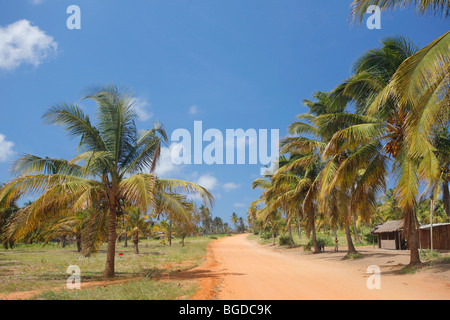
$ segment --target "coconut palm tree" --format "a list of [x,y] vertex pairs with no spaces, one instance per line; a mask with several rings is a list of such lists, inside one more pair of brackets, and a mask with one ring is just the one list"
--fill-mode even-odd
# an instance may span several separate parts
[[238,217],[234,211],[231,217],[231,222],[233,223],[235,231],[237,232],[237,229]]
[[[334,134],[351,125],[351,120],[353,115],[345,112],[346,107],[351,98],[347,95],[342,94],[343,86],[334,92],[319,92],[315,94],[316,101],[305,100],[305,105],[311,108],[309,112],[298,116],[299,121],[292,123],[289,128],[289,133],[299,135],[282,139],[282,152],[294,154],[305,154],[293,162],[291,168],[300,165],[314,165],[309,169],[310,173],[315,172],[310,184],[310,188],[304,200],[303,208],[310,216],[309,222],[314,220],[310,213],[316,211],[329,216],[334,228],[338,222],[343,220],[347,238],[349,254],[356,252],[351,236],[350,227],[351,222],[356,220],[357,213],[363,213],[367,216],[373,209],[373,195],[369,193],[370,188],[363,189],[362,180],[356,185],[356,175],[337,176],[338,168],[353,150],[349,148],[339,150],[328,145]],[[363,209],[360,201],[356,200],[364,197],[367,201],[367,207]],[[313,137],[304,137],[304,133]],[[301,121],[306,119],[309,123]]]
[[409,6],[413,5],[416,13],[425,14],[429,12],[437,16],[440,16],[446,18],[450,15],[450,1],[448,0],[378,0],[354,0],[351,5],[351,14],[354,20],[358,20],[360,24],[362,20],[368,9],[372,5],[377,5],[383,10],[402,8],[411,7]]
[[[50,222],[48,229],[44,231],[46,238],[45,243],[47,243],[56,237],[64,238],[64,241],[66,237],[73,237],[76,239],[77,251],[80,252],[82,251],[82,238],[83,232],[87,225],[91,213],[90,210],[85,210],[76,213],[72,215],[58,219],[54,222]],[[101,240],[101,234],[97,237]]]
[[[0,240],[3,244],[6,250],[7,249],[13,246],[13,242],[9,240],[6,236],[6,229],[9,222],[14,215],[19,209],[18,204],[17,206],[16,202],[20,196],[18,195],[10,201],[9,206],[7,206],[0,208]],[[0,184],[0,190],[2,186],[3,188],[3,184]]]
[[125,225],[132,231],[131,236],[133,243],[135,254],[139,254],[139,235],[151,235],[151,228],[154,222],[150,220],[150,216],[142,214],[139,208],[129,206],[124,208],[124,215]]
[[[442,179],[443,175],[439,167],[439,161],[434,153],[433,138],[433,133],[436,127],[443,126],[448,132],[448,124],[450,117],[450,110],[448,102],[450,98],[450,33],[449,31],[407,59],[398,67],[390,82],[372,103],[375,109],[390,99],[394,99],[404,109],[410,109],[405,121],[408,125],[403,138],[408,145],[407,157],[412,158],[422,163],[419,173],[422,178],[426,177],[431,185],[438,179]],[[378,5],[385,9],[393,9],[412,5],[413,1],[403,0],[392,1],[378,0],[355,0],[352,4],[352,18],[361,20],[368,6],[373,4]],[[450,11],[450,0],[415,0],[414,5],[416,12],[423,14],[429,11],[438,16],[448,18]],[[450,198],[448,190],[448,179],[443,180],[443,196],[448,199]],[[450,206],[449,201],[444,203],[449,214]]]
[[[382,48],[370,51],[361,57],[355,69],[357,73],[348,79],[337,88],[337,94],[348,95],[360,108],[361,114],[349,114],[339,116],[342,122],[346,122],[352,124],[334,134],[329,144],[333,154],[337,152],[351,149],[356,150],[345,159],[338,169],[336,177],[355,177],[359,170],[365,169],[361,181],[367,181],[366,187],[382,190],[385,183],[383,178],[388,172],[387,168],[392,164],[393,171],[397,179],[397,184],[395,190],[396,196],[403,211],[404,224],[408,237],[411,254],[411,264],[420,263],[418,251],[417,220],[414,210],[417,200],[420,175],[425,176],[425,174],[434,175],[434,165],[432,152],[421,154],[421,159],[411,156],[411,148],[407,138],[411,123],[409,119],[412,109],[411,103],[403,104],[394,96],[383,96],[387,88],[389,88],[399,69],[403,64],[416,54],[413,45],[403,38],[397,37],[384,40]],[[338,117],[331,119],[336,122]],[[378,60],[380,63],[371,63]]]
[[[20,228],[8,236],[16,237],[42,223],[62,214],[71,215],[84,209],[94,209],[86,228],[91,235],[98,235],[93,231],[106,228],[108,246],[104,277],[111,278],[114,274],[117,217],[123,213],[126,204],[138,208],[143,212],[156,204],[155,197],[157,195],[170,202],[170,197],[164,195],[179,192],[193,192],[202,196],[205,203],[210,204],[213,199],[210,193],[204,188],[188,181],[158,178],[153,172],[157,162],[161,144],[167,140],[165,132],[159,123],[151,130],[138,131],[136,125],[137,115],[133,108],[133,97],[128,92],[119,90],[116,86],[106,86],[85,97],[94,101],[97,105],[97,125],[92,124],[90,117],[79,107],[73,104],[62,104],[52,107],[44,114],[44,118],[49,124],[62,126],[71,138],[79,139],[78,155],[71,160],[46,158],[29,155],[25,155],[15,162],[13,170],[18,176],[4,186],[0,191],[0,207],[8,207],[17,196],[29,193],[37,193],[41,195],[29,206],[20,210],[15,216],[12,223]],[[85,243],[83,249],[88,255],[98,239],[89,236],[82,239]],[[184,210],[179,205],[172,208],[182,214]]]

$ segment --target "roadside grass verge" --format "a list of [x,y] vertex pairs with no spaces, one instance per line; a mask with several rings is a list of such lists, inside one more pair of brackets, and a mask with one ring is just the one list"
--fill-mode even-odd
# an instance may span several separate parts
[[121,300],[166,300],[187,299],[194,294],[197,287],[195,283],[190,283],[174,281],[155,281],[151,279],[145,278],[144,279],[132,281],[122,284],[115,284],[104,287],[98,286],[80,290],[52,290],[34,297],[33,300]]
[[[105,287],[87,288],[73,292],[62,290],[44,293],[53,289],[64,287],[69,276],[66,272],[69,265],[77,265],[81,271],[81,282],[86,283],[103,280],[103,271],[106,260],[106,244],[102,245],[98,252],[89,257],[84,257],[76,251],[76,245],[69,245],[64,248],[54,243],[42,246],[42,244],[20,245],[11,250],[0,249],[0,296],[11,293],[38,290],[43,293],[39,299],[56,298],[61,295],[62,299],[77,299],[82,296],[88,299],[90,294],[97,299],[107,299],[109,294],[126,299],[127,292],[133,297],[132,288],[150,299],[154,298],[155,294],[162,299],[189,294],[191,290],[188,286],[196,287],[194,283],[184,285],[179,283],[156,283],[155,279],[163,273],[179,272],[196,267],[204,261],[208,243],[215,241],[210,236],[185,238],[185,248],[178,239],[174,239],[171,246],[158,240],[141,240],[139,244],[140,255],[135,255],[132,244],[125,248],[123,242],[118,242],[116,250],[116,279],[130,279],[142,277],[146,279],[140,281],[130,281],[126,283],[109,285]],[[215,235],[214,238],[219,238],[225,235]],[[143,289],[148,284],[149,289]],[[104,290],[105,294],[100,293]]]

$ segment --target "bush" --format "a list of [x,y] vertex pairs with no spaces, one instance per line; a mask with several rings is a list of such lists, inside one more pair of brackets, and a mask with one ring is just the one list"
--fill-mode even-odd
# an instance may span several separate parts
[[272,233],[270,232],[262,232],[260,235],[261,238],[265,240],[271,239],[272,237]]
[[291,245],[289,236],[287,235],[281,235],[279,238],[279,245],[282,246],[289,246]]
[[366,234],[365,233],[364,238],[365,242],[371,244],[373,243],[376,244],[378,243],[378,236],[374,234],[370,233]]
[[441,256],[439,252],[430,250],[431,249],[424,249],[420,250],[420,258],[427,261],[434,260],[441,258]]

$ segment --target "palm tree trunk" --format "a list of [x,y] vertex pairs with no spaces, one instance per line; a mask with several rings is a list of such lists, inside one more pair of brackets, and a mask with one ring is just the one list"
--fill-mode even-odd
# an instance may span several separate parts
[[309,216],[310,232],[312,232],[312,237],[314,249],[314,253],[320,253],[321,251],[318,244],[316,234],[314,217],[315,215],[313,211],[309,212],[311,213],[308,213]]
[[354,246],[351,236],[350,228],[349,223],[346,223],[345,228],[346,238],[348,246],[347,254],[355,253],[357,252],[355,247]]
[[444,209],[448,217],[450,217],[450,196],[449,185],[449,181],[445,179],[442,185],[443,194],[442,196],[444,207]]
[[419,244],[417,224],[416,217],[414,209],[410,208],[405,210],[404,219],[404,227],[406,230],[408,242],[407,243],[408,248],[410,251],[410,261],[409,265],[416,265],[421,264],[419,253]]
[[114,197],[111,197],[109,207],[109,214],[108,237],[107,259],[104,271],[103,278],[110,278],[114,277],[115,269],[115,258],[116,236],[117,215],[116,212],[116,203]]
[[172,222],[173,221],[169,220],[169,234],[168,236],[169,246],[171,246],[172,240],[171,242],[172,238]]
[[66,235],[63,235],[61,238],[62,248],[65,248],[66,244]]
[[357,231],[356,220],[356,219],[355,215],[352,215],[353,221],[353,226],[355,241],[357,243],[361,243],[361,240]]
[[347,208],[347,215],[345,218],[345,229],[347,244],[348,247],[347,254],[355,253],[357,252],[355,247],[354,246],[351,236],[350,227],[350,218],[352,215],[352,210],[351,201],[348,201]]
[[291,248],[293,248],[295,246],[292,235],[291,225],[289,225],[288,229],[290,242]]
[[133,239],[134,249],[135,254],[139,254],[139,250],[138,246],[139,240],[139,234],[137,230],[133,235]]
[[79,252],[81,252],[82,248],[81,243],[81,234],[77,234],[76,238],[77,250]]

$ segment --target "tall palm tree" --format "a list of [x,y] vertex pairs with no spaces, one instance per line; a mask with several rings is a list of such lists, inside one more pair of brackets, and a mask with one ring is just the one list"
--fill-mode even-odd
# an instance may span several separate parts
[[233,212],[231,218],[231,222],[233,223],[236,233],[237,231],[237,229],[238,217],[235,212]]
[[[400,67],[415,55],[415,47],[402,37],[395,37],[383,41],[383,47],[377,50],[372,50],[365,54],[357,63],[356,73],[337,88],[338,94],[348,95],[357,105],[361,106],[361,114],[349,114],[341,117],[341,121],[351,122],[350,126],[337,132],[330,141],[330,145],[336,150],[355,150],[339,167],[337,176],[346,177],[355,177],[358,171],[364,168],[363,181],[368,181],[367,188],[376,188],[381,190],[385,184],[383,177],[388,173],[387,168],[392,164],[397,183],[395,190],[396,196],[403,211],[404,224],[408,239],[411,255],[410,264],[420,263],[418,248],[417,218],[414,211],[417,200],[419,185],[419,177],[428,174],[433,175],[434,165],[431,152],[421,159],[411,156],[410,145],[407,138],[410,127],[410,115],[413,110],[410,103],[403,104],[393,95],[380,98],[391,85]],[[380,63],[370,63],[379,59]],[[337,121],[335,116],[332,121]]]
[[[81,108],[73,104],[61,104],[50,108],[43,116],[49,124],[62,126],[71,138],[79,139],[78,154],[73,160],[45,158],[29,155],[25,155],[15,162],[13,170],[18,176],[4,186],[0,191],[0,207],[7,207],[15,197],[32,192],[41,194],[31,205],[20,210],[13,220],[13,224],[20,226],[20,230],[9,236],[17,236],[43,222],[63,213],[70,215],[89,208],[94,210],[86,229],[93,231],[106,226],[108,246],[104,277],[111,278],[114,274],[117,217],[122,214],[125,205],[131,205],[144,212],[155,204],[156,194],[170,202],[171,198],[164,195],[176,192],[193,192],[202,196],[205,203],[210,204],[214,197],[204,188],[188,181],[169,179],[161,179],[152,173],[157,163],[161,143],[167,140],[165,132],[158,123],[151,130],[138,131],[136,125],[137,115],[133,108],[133,98],[128,92],[119,90],[116,86],[107,86],[85,97],[94,101],[97,105],[97,124],[93,125],[88,115],[83,112]],[[85,237],[87,254],[96,241],[94,237]],[[173,209],[183,214],[184,208],[175,205]]]
[[[433,138],[433,133],[436,127],[443,126],[448,132],[448,125],[450,118],[450,110],[448,101],[450,100],[450,32],[447,32],[407,59],[399,66],[390,83],[379,95],[374,101],[375,108],[389,99],[396,99],[398,104],[409,107],[409,111],[406,121],[408,127],[405,133],[405,140],[408,145],[408,157],[422,162],[420,175],[427,178],[430,184],[444,176],[439,168],[439,160],[434,153]],[[414,5],[416,12],[423,14],[429,11],[438,16],[448,19],[450,12],[450,0],[396,0],[392,1],[380,0],[355,0],[352,4],[352,17],[361,21],[363,16],[369,5],[374,4],[378,5],[385,9],[392,9]],[[448,199],[450,198],[448,190],[448,179],[443,180],[443,196]],[[444,203],[449,214],[450,209],[450,200]]]
[[[356,220],[356,214],[365,213],[366,218],[368,213],[374,210],[374,190],[363,186],[361,177],[356,179],[357,174],[337,176],[338,168],[353,151],[352,147],[339,150],[330,145],[333,135],[343,129],[353,124],[352,120],[353,114],[345,112],[346,107],[351,98],[347,95],[341,93],[345,87],[341,86],[334,92],[319,92],[315,94],[316,101],[305,100],[305,105],[309,107],[309,112],[298,116],[299,121],[292,123],[289,128],[289,133],[301,136],[287,137],[282,142],[282,152],[294,154],[306,153],[292,163],[291,167],[299,165],[308,165],[315,164],[309,169],[310,173],[315,172],[303,204],[303,209],[309,215],[315,211],[328,216],[334,227],[340,221],[344,222],[349,254],[356,252],[351,236],[350,227],[351,222]],[[366,208],[362,208],[361,202],[367,204]],[[370,201],[360,202],[363,198]],[[315,221],[312,215],[309,221]],[[306,137],[302,134],[306,134],[313,137]],[[309,123],[301,121],[306,119]],[[357,234],[354,235],[358,241]]]

